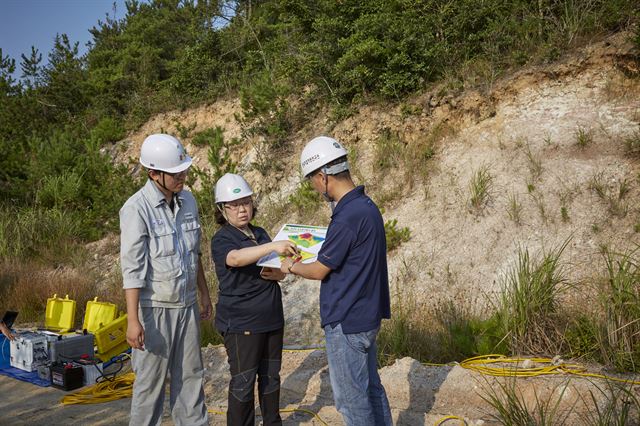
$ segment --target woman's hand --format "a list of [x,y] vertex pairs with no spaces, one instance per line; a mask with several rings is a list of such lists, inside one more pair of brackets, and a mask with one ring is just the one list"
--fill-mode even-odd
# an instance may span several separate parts
[[268,267],[263,267],[260,274],[263,279],[268,280],[279,281],[285,278],[285,274],[280,271],[280,270]]
[[298,254],[297,246],[293,242],[289,240],[283,240],[279,241],[270,242],[272,251],[274,251],[278,254],[284,256],[297,256]]

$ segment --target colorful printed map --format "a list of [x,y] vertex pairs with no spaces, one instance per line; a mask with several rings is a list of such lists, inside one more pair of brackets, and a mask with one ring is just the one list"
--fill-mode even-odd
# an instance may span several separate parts
[[288,239],[295,243],[298,246],[308,248],[323,242],[325,238],[313,235],[312,233],[304,233],[296,235],[288,235]]
[[[318,254],[326,238],[327,228],[307,225],[286,224],[280,230],[273,240],[276,241],[285,240],[289,240],[296,244],[299,253],[301,257],[300,262],[305,263],[310,263],[316,260]],[[265,267],[280,268],[281,262],[284,258],[273,252],[258,260],[257,265]]]

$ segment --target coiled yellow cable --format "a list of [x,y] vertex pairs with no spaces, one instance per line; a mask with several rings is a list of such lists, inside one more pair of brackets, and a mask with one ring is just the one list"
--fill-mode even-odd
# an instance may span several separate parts
[[90,404],[101,403],[129,397],[132,395],[132,388],[135,377],[134,373],[130,372],[110,380],[106,380],[85,388],[77,392],[67,395],[61,399],[61,403],[65,405],[80,404]]
[[[533,377],[545,375],[569,374],[582,377],[590,377],[603,379],[633,385],[640,385],[640,381],[629,380],[593,373],[586,373],[586,369],[580,365],[561,362],[555,363],[553,359],[545,358],[510,358],[500,354],[492,354],[467,359],[459,363],[461,367],[487,375],[501,377]],[[510,367],[504,366],[492,367],[486,365],[488,364],[512,364],[525,363],[526,361],[538,364],[546,364],[542,366],[530,367]]]

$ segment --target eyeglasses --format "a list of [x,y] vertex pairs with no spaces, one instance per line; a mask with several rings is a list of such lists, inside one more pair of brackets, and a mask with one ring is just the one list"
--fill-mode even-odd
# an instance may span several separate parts
[[251,204],[252,206],[252,199],[251,197],[247,197],[245,198],[225,203],[224,206],[230,210],[238,210],[242,205],[246,208],[248,208]]

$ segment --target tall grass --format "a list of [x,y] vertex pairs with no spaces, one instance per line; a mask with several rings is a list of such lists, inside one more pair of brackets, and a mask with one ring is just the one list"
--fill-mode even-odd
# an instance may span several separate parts
[[640,372],[640,272],[637,254],[640,248],[638,245],[635,249],[620,253],[613,252],[605,247],[601,250],[606,267],[606,277],[601,293],[601,304],[604,315],[604,321],[603,328],[606,332],[605,346],[603,344],[603,355],[606,361],[622,371],[629,371]]
[[528,249],[524,248],[519,249],[517,262],[511,267],[501,279],[502,295],[499,314],[505,331],[509,336],[511,350],[516,351],[531,353],[559,353],[561,344],[559,329],[556,323],[558,310],[558,297],[570,287],[566,274],[565,267],[560,260],[562,254],[568,244],[569,239],[558,247],[536,257],[531,256]]
[[540,397],[534,388],[534,406],[530,407],[529,398],[525,397],[522,392],[516,385],[516,378],[508,378],[504,381],[496,380],[492,384],[488,382],[482,386],[483,392],[480,396],[496,411],[489,415],[503,426],[559,426],[567,424],[571,410],[561,410],[561,406],[568,384],[563,385],[558,392],[554,392],[547,398]]
[[82,230],[82,219],[77,212],[63,210],[56,208],[49,209],[37,207],[31,207],[17,208],[9,206],[0,206],[0,258],[22,260],[36,256],[40,260],[46,263],[55,264],[70,262],[74,264],[80,264],[84,258],[82,249],[77,243],[81,240]]
[[3,285],[0,289],[0,297],[4,308],[19,311],[18,323],[34,323],[40,325],[44,324],[44,316],[47,300],[55,294],[63,298],[67,295],[76,302],[75,326],[79,328],[82,324],[87,301],[92,300],[95,296],[101,301],[115,303],[121,307],[124,307],[122,290],[114,295],[111,286],[101,286],[98,275],[81,271],[69,269],[61,269],[53,270],[48,267],[33,263],[15,263],[3,262],[0,266],[0,281]]
[[[640,398],[634,391],[633,387],[626,385],[617,384],[607,381],[605,386],[600,386],[594,382],[595,391],[590,390],[588,400],[581,396],[585,404],[593,408],[589,410],[585,410],[582,419],[585,425],[590,426],[627,426],[640,424]],[[605,402],[598,402],[602,400]]]

